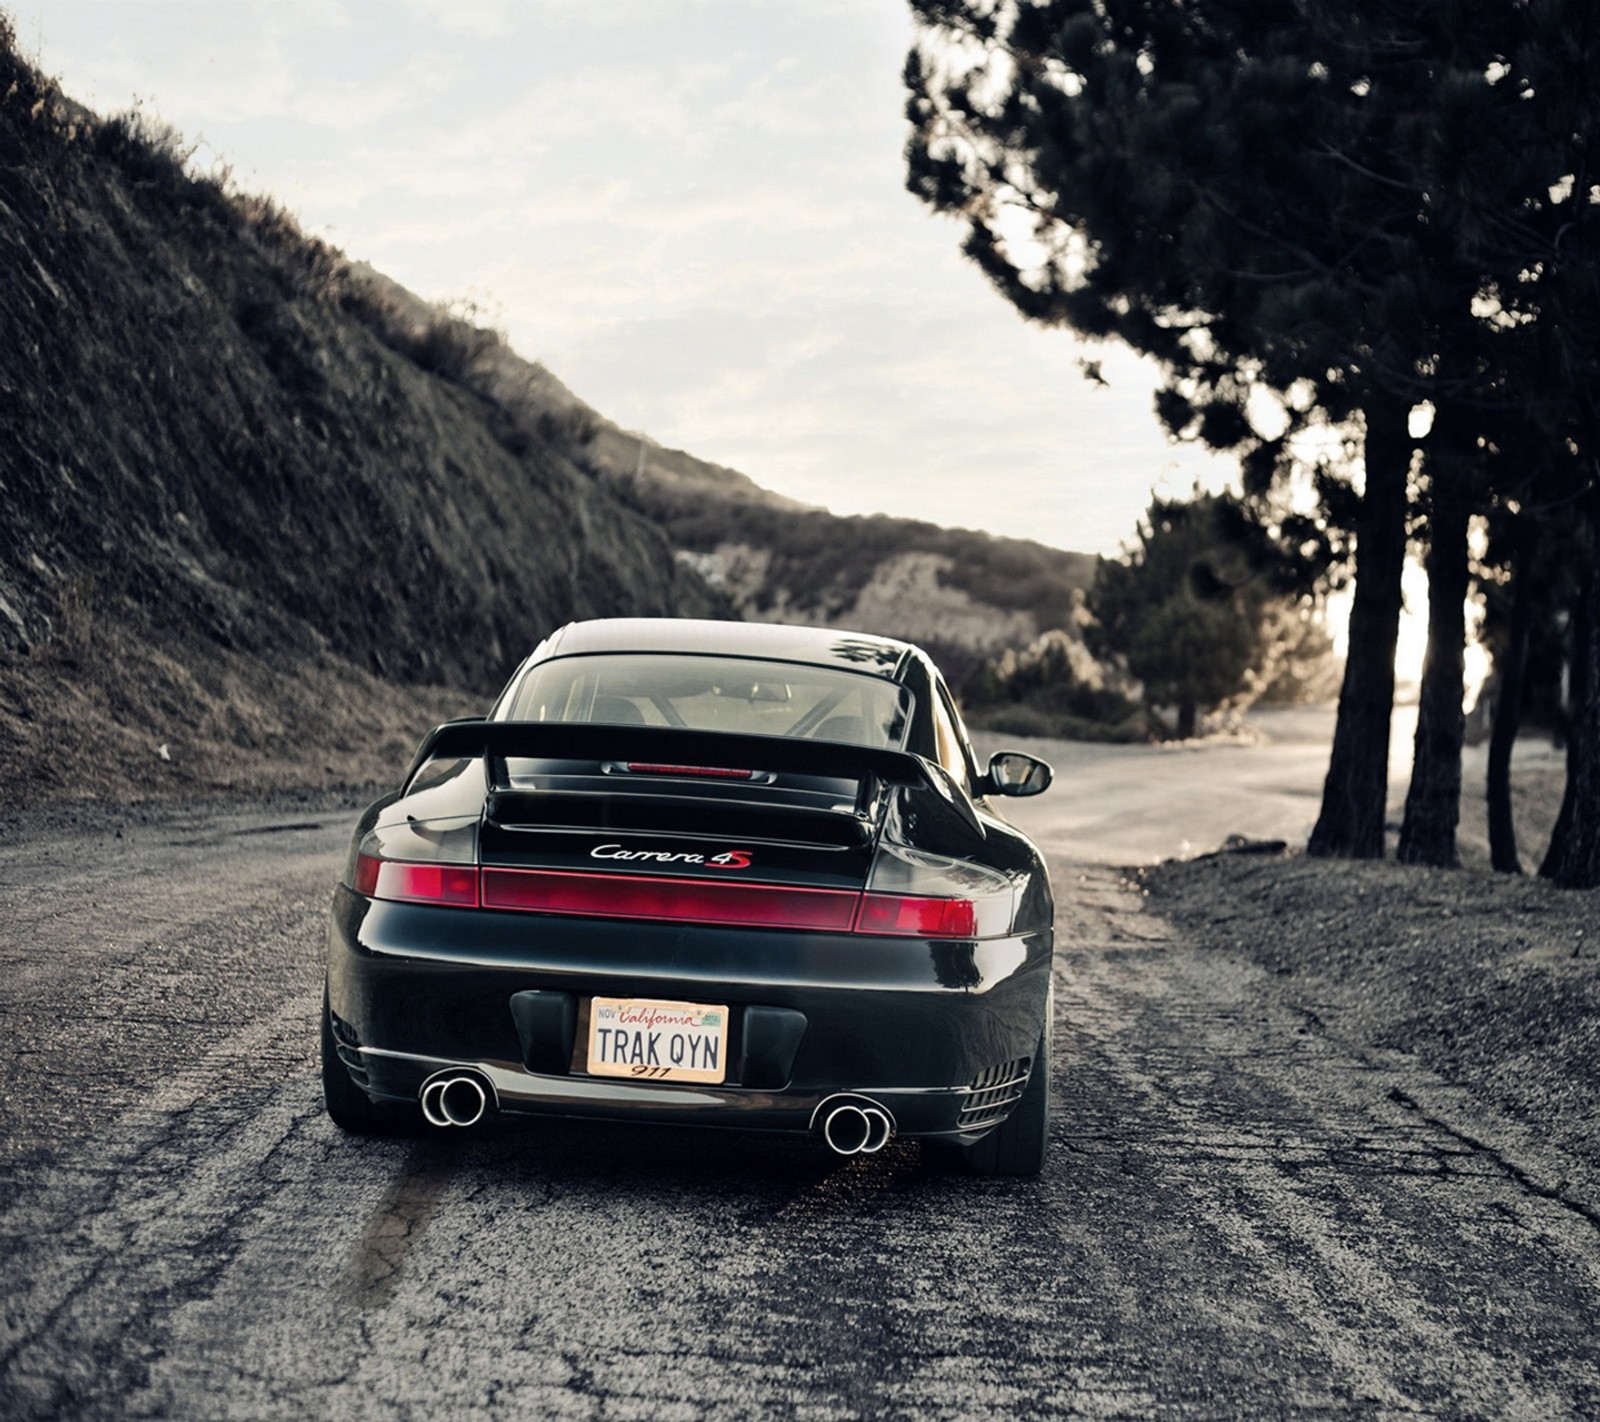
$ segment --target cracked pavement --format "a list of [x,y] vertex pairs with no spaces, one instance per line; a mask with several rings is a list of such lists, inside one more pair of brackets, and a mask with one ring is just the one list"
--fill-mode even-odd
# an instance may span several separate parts
[[1196,941],[1119,869],[1055,858],[1059,913],[1054,1145],[1039,1181],[988,1180],[923,1171],[914,1142],[837,1164],[807,1142],[522,1120],[407,1140],[345,1139],[322,1115],[315,1066],[322,919],[353,812],[240,806],[11,824],[0,839],[0,1261],[0,1416],[30,1418],[1045,1418],[1592,1418],[1600,1413],[1600,1195],[1590,1161],[1409,1053],[1369,1042],[1295,977]]

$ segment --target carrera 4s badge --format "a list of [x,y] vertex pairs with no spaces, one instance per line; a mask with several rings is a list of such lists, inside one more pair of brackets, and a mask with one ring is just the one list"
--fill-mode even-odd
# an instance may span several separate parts
[[741,849],[729,850],[710,857],[690,852],[675,852],[648,850],[629,850],[619,844],[605,844],[590,850],[590,858],[619,861],[693,865],[716,869],[735,870],[749,868],[753,857],[750,851]]

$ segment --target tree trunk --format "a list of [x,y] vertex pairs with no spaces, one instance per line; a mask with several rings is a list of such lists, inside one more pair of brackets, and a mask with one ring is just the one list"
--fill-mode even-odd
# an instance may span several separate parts
[[[1469,577],[1467,542],[1472,474],[1463,448],[1444,443],[1434,464],[1426,564],[1429,588],[1428,641],[1424,661],[1411,777],[1397,852],[1400,862],[1445,867],[1457,867],[1456,829],[1459,822],[1464,688],[1465,602]],[[1450,432],[1436,427],[1435,434],[1448,441]]]
[[1357,527],[1356,584],[1350,622],[1347,656],[1334,739],[1319,817],[1308,845],[1310,855],[1381,859],[1383,852],[1395,652],[1402,597],[1401,584],[1406,542],[1407,483],[1412,445],[1407,429],[1408,409],[1404,403],[1386,396],[1370,399],[1365,410],[1365,488]]
[[1195,736],[1198,714],[1197,702],[1192,698],[1185,698],[1179,703],[1175,737],[1180,740],[1189,740]]
[[1520,514],[1514,529],[1515,548],[1512,564],[1512,608],[1507,647],[1495,667],[1498,689],[1494,706],[1487,763],[1487,815],[1492,864],[1495,871],[1521,874],[1510,790],[1511,759],[1520,727],[1527,656],[1533,627],[1532,558],[1536,536],[1531,518]]
[[1573,608],[1570,689],[1571,708],[1567,761],[1567,783],[1558,821],[1539,873],[1564,888],[1600,888],[1600,570],[1595,566],[1600,547],[1600,496],[1592,493],[1587,504],[1589,545],[1584,556],[1584,572]]

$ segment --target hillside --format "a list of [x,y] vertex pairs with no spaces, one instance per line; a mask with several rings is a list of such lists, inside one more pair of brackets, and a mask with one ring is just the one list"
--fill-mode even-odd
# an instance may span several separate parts
[[65,798],[279,784],[300,763],[317,762],[330,782],[388,774],[400,747],[438,717],[481,704],[548,628],[576,615],[726,613],[726,603],[679,562],[658,530],[596,483],[569,430],[546,425],[466,384],[478,333],[443,318],[411,329],[336,252],[304,237],[279,209],[185,175],[175,138],[128,119],[101,120],[68,101],[17,57],[9,32],[0,36],[0,493],[0,742],[11,796]]

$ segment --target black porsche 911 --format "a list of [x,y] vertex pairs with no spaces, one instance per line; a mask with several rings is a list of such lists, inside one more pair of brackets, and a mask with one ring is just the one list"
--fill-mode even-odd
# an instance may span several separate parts
[[324,1098],[334,1122],[353,1132],[474,1124],[491,1111],[814,1133],[838,1154],[873,1153],[898,1134],[944,1144],[932,1152],[990,1174],[1037,1174],[1048,1138],[1053,900],[1042,857],[991,802],[1046,789],[1051,768],[1023,752],[1000,752],[980,772],[946,685],[926,654],[903,642],[818,628],[666,619],[575,622],[552,634],[517,671],[486,718],[445,723],[426,736],[400,788],[364,812],[332,910],[322,1044]]

